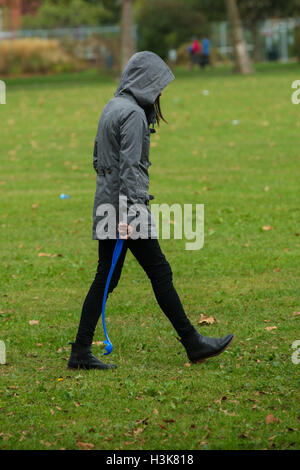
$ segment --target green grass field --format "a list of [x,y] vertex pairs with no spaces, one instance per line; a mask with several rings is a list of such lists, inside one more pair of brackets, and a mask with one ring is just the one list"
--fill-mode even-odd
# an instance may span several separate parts
[[[171,326],[156,304],[149,282],[129,252],[121,280],[107,305],[108,328],[115,349],[109,360],[119,365],[115,371],[71,371],[66,368],[70,341],[74,340],[84,298],[95,274],[97,262],[97,242],[91,239],[92,209],[95,186],[95,175],[92,165],[93,142],[101,110],[116,89],[117,80],[107,77],[100,79],[94,71],[77,75],[7,80],[7,104],[0,106],[1,136],[0,214],[1,272],[0,337],[7,347],[7,365],[0,366],[0,448],[6,449],[299,449],[299,365],[292,363],[292,343],[299,339],[300,284],[299,267],[300,225],[299,189],[300,173],[300,107],[291,103],[291,83],[300,77],[300,65],[261,65],[252,77],[233,76],[227,67],[204,72],[175,69],[176,80],[162,93],[162,109],[170,125],[162,124],[158,132],[151,137],[151,190],[157,203],[203,203],[205,207],[205,244],[201,251],[185,251],[186,240],[162,240],[161,245],[172,267],[175,285],[191,321],[197,326],[202,314],[215,317],[216,323],[198,328],[204,335],[217,336],[233,332],[236,340],[222,356],[191,366]],[[105,339],[100,323],[94,341]],[[72,195],[70,200],[59,200],[60,192]],[[101,357],[103,350],[95,345],[93,351]]]

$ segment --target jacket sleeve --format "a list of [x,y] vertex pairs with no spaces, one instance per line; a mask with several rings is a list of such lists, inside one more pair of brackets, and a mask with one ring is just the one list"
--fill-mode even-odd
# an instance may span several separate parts
[[141,158],[144,135],[145,135],[145,124],[141,113],[137,110],[133,110],[121,120],[120,129],[120,145],[119,164],[120,186],[120,196],[126,196],[127,200],[127,222],[130,223],[136,215],[134,210],[130,210],[130,207],[135,204],[141,202],[139,191],[139,165]]
[[97,167],[98,161],[97,144],[98,142],[97,135],[94,142],[93,160],[93,166],[94,170],[98,173],[98,169]]

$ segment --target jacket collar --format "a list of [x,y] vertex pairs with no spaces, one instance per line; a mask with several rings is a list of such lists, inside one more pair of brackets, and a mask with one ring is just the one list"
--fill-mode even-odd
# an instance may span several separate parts
[[125,92],[117,94],[119,95],[116,96],[119,97],[127,99],[132,102],[136,104],[144,110],[146,115],[149,126],[152,124],[152,128],[150,130],[152,133],[155,132],[154,126],[156,122],[156,113],[153,105],[149,106],[147,110],[143,107],[141,106],[137,100],[132,94]]

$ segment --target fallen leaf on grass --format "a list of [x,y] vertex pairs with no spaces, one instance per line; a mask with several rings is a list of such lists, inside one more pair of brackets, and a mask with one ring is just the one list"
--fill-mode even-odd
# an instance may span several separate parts
[[274,227],[269,225],[265,225],[267,226],[263,226],[262,229],[263,231],[267,231],[274,230]]
[[31,325],[35,325],[39,324],[39,320],[30,320],[29,323]]
[[266,416],[265,421],[266,424],[274,423],[282,421],[280,419],[275,417],[273,414],[270,414]]
[[215,403],[220,404],[221,404],[221,401],[226,401],[227,399],[227,397],[225,396],[223,396],[219,399],[215,400]]
[[138,428],[133,431],[134,435],[136,436],[144,431],[145,427],[146,426],[139,428]]
[[148,424],[149,417],[146,417],[140,420],[138,420],[134,423],[137,425],[144,424]]
[[45,446],[49,448],[52,444],[49,442],[40,441],[40,443],[44,444]]
[[77,441],[77,444],[80,449],[86,450],[90,450],[94,448],[94,444],[85,442]]
[[42,257],[62,257],[62,255],[61,254],[57,254],[45,253],[41,252],[37,254],[39,255],[37,256]]
[[184,364],[186,367],[190,367],[192,365],[188,362]]
[[39,207],[39,203],[36,203],[32,204],[32,209],[35,209]]
[[158,424],[161,429],[167,430],[166,426],[163,425],[159,423],[160,424]]
[[296,310],[294,313],[293,311],[293,316],[299,316],[300,314],[299,310],[298,313]]
[[219,410],[225,414],[225,415],[230,416],[236,416],[235,412],[229,413],[228,410],[221,409]]
[[275,326],[268,326],[270,327],[265,327],[265,330],[270,331],[277,329],[277,327]]
[[199,319],[198,324],[205,324],[207,325],[212,324],[216,321],[214,317],[210,316],[211,317],[207,317],[205,314],[201,314],[200,321]]
[[91,343],[93,344],[91,345],[103,347],[104,348],[106,346],[103,341],[96,341]]

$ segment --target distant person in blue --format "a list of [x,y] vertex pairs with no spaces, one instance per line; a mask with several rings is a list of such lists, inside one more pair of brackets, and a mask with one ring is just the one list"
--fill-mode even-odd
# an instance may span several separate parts
[[202,52],[201,63],[201,67],[204,69],[206,65],[210,65],[210,40],[206,37],[205,36],[202,40]]

